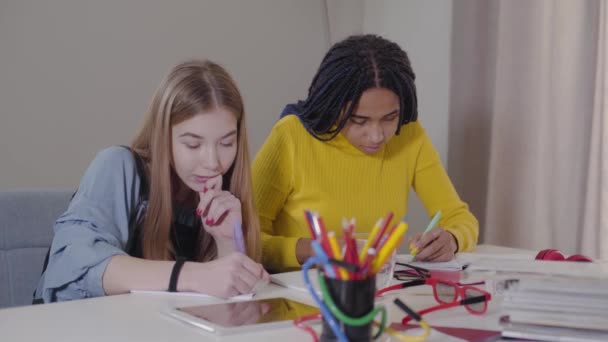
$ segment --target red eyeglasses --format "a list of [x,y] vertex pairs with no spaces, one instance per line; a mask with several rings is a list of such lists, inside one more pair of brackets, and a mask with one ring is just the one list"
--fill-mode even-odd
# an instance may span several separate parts
[[[431,285],[433,288],[433,294],[436,301],[440,304],[417,312],[421,315],[440,310],[454,307],[462,305],[472,314],[479,315],[484,314],[487,310],[487,304],[491,299],[491,293],[469,285],[460,285],[451,281],[434,278],[426,278],[402,283],[391,286],[378,291],[376,295],[378,296],[390,291],[421,285]],[[402,324],[405,324],[411,320],[411,316],[407,316],[402,319]]]

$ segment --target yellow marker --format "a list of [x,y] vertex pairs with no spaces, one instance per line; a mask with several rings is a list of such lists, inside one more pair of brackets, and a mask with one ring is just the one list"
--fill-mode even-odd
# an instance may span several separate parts
[[361,264],[365,261],[367,252],[373,243],[377,234],[379,233],[380,227],[382,223],[382,219],[379,219],[374,226],[363,248],[360,252],[359,257],[359,261]]
[[382,267],[386,262],[395,249],[398,247],[399,242],[405,234],[408,228],[407,222],[401,221],[397,227],[392,233],[380,251],[379,250],[378,256],[374,262],[373,268],[373,273],[377,273]]
[[[337,260],[343,260],[340,250],[335,233],[335,232],[332,231],[327,234],[328,239],[330,247],[332,251],[333,257]],[[340,275],[342,280],[348,280],[349,276],[348,271],[341,267],[338,267]]]

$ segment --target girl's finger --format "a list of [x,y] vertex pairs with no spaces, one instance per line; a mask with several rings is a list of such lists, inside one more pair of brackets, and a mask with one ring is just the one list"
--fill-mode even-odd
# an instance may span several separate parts
[[204,218],[207,217],[209,210],[210,206],[214,199],[215,198],[221,194],[221,192],[220,191],[212,190],[207,190],[209,191],[203,193],[199,193],[200,198],[198,207],[197,208],[197,214]]

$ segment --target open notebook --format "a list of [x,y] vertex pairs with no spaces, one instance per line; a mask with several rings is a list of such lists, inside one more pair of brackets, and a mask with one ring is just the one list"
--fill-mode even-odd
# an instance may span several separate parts
[[[139,290],[131,290],[130,292],[134,294],[154,295],[177,296],[183,297],[184,296],[190,297],[207,298],[219,298],[209,295],[200,293],[192,292],[173,292],[161,291]],[[252,299],[254,295],[253,293],[249,294],[245,294],[229,298],[236,300],[245,300]]]
[[[397,262],[402,263],[406,263],[418,267],[424,268],[428,270],[458,271],[464,269],[468,264],[468,262],[462,261],[457,258],[452,259],[451,261],[445,262],[419,262],[421,261],[412,262],[412,256],[409,254],[401,254],[396,256]],[[396,270],[404,269],[404,267],[397,265]]]
[[[306,292],[308,292],[308,288],[307,288],[303,278],[302,271],[293,271],[291,272],[287,272],[275,274],[271,274],[271,282],[277,285],[296,290]],[[309,277],[311,284],[315,290],[319,295],[321,294],[318,282],[317,270],[311,269],[309,271]]]
[[[185,296],[203,298],[218,298],[213,296],[205,294],[193,292],[173,292],[161,291],[139,290],[131,290],[130,292],[134,294],[158,295],[175,296]],[[255,286],[251,293],[232,297],[229,299],[240,300],[245,300],[252,299],[256,293],[268,285],[268,281],[262,281],[260,280]]]
[[[412,256],[408,254],[398,255],[396,257],[397,262],[407,263],[412,265],[430,270],[445,271],[460,271],[468,264],[455,259],[448,262],[411,262]],[[305,292],[309,292],[304,282],[301,271],[293,271],[291,272],[285,272],[271,275],[271,282],[287,288]],[[405,289],[409,294],[432,295],[431,287],[419,287]],[[312,287],[320,294],[316,270],[312,269],[308,271]],[[406,267],[396,265],[395,270],[405,269]],[[397,283],[399,281],[391,280],[391,284]]]
[[[291,289],[308,293],[309,292],[304,281],[303,276],[301,271],[280,273],[271,275],[271,283]],[[400,291],[405,292],[411,295],[432,295],[432,287],[428,286],[418,286],[400,290]],[[312,268],[309,272],[309,278],[313,287],[319,296],[321,295],[320,288],[319,288],[317,271]],[[389,285],[400,282],[393,279]]]

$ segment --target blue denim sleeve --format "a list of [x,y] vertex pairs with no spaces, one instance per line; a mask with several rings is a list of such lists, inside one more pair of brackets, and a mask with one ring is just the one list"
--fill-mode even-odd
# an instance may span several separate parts
[[37,291],[37,297],[41,296],[44,302],[59,301],[100,296],[105,295],[102,284],[103,274],[112,256],[122,254],[126,254],[125,250],[129,233],[129,219],[131,211],[136,209],[140,183],[134,158],[130,151],[121,147],[111,147],[99,152],[85,173],[79,187],[66,212],[59,217],[54,226],[54,236],[51,247],[48,266],[40,281]]

